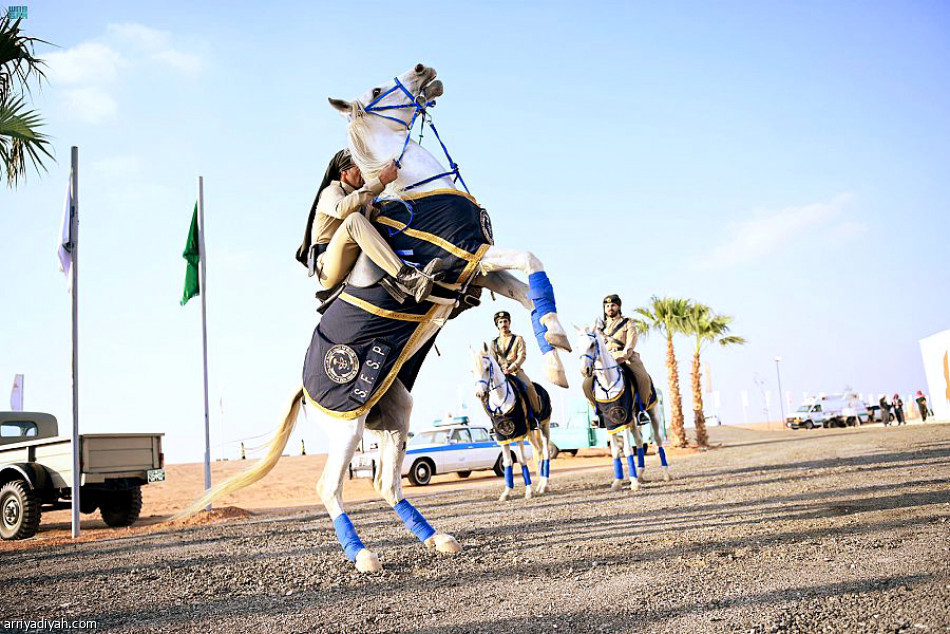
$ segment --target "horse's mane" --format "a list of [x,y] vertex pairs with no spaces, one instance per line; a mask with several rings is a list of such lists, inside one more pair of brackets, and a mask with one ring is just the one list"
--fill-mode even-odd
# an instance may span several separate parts
[[394,157],[384,157],[378,158],[374,156],[366,139],[370,133],[367,117],[362,104],[357,101],[353,106],[347,130],[352,158],[359,168],[365,180],[375,177]]

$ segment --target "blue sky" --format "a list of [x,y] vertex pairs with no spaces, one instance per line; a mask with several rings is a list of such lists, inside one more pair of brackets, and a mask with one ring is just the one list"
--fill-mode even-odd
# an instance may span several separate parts
[[[49,62],[49,83],[33,96],[55,145],[58,162],[16,190],[0,189],[0,299],[0,382],[24,372],[26,408],[54,412],[64,427],[70,423],[70,301],[54,253],[73,144],[80,147],[81,428],[84,432],[163,431],[170,462],[199,460],[203,452],[200,305],[178,306],[184,275],[183,249],[199,174],[205,177],[213,455],[236,456],[236,442],[271,432],[300,379],[303,356],[316,320],[313,283],[292,258],[328,157],[345,142],[343,121],[326,103],[327,96],[350,98],[421,61],[437,69],[446,89],[433,114],[474,195],[491,213],[498,244],[534,251],[550,271],[564,325],[590,323],[604,294],[620,293],[627,313],[654,295],[689,296],[735,317],[734,332],[750,340],[745,347],[706,353],[726,422],[742,422],[741,390],[750,392],[749,421],[765,418],[758,378],[776,399],[775,356],[782,356],[782,387],[795,395],[852,387],[865,394],[926,389],[917,340],[950,326],[947,255],[950,134],[950,6],[939,2],[661,3],[440,3],[400,13],[383,3],[361,3],[357,14],[338,3],[29,3],[28,33],[59,45],[37,49]],[[492,312],[511,308],[516,332],[530,333],[529,317],[505,299],[464,315],[444,330],[417,383],[413,426],[423,427],[473,391],[467,348],[493,336]],[[665,343],[653,335],[637,347],[657,384],[666,390]],[[290,447],[320,448],[321,433],[302,420]],[[689,341],[678,339],[682,388],[688,395]],[[560,407],[569,410],[579,394],[551,388]],[[527,371],[540,380],[540,354],[530,346]],[[566,360],[572,380],[579,364]]]

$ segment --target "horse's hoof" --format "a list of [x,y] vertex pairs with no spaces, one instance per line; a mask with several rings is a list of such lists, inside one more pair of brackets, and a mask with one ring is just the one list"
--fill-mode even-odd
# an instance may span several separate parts
[[462,551],[461,546],[453,536],[447,534],[437,533],[430,537],[424,542],[427,547],[436,549],[438,553],[447,554],[456,554]]
[[664,474],[664,480],[665,482],[669,482],[673,480],[672,479],[671,475],[667,472],[665,473]]
[[507,501],[512,491],[512,489],[508,488],[506,488],[503,492],[499,498],[498,502],[503,502]]
[[640,488],[640,484],[637,480],[636,478],[635,478],[631,480],[630,489],[632,491],[638,491]]
[[541,323],[547,328],[545,335],[545,340],[552,346],[566,351],[567,352],[572,352],[572,348],[566,333],[560,323],[556,313],[549,313],[540,318]]
[[531,499],[533,495],[532,490],[530,486],[526,486],[525,491],[525,499]]
[[544,360],[544,367],[545,379],[549,382],[563,388],[568,388],[567,376],[562,363],[558,355],[556,350],[551,350],[543,354]]
[[636,479],[638,483],[644,483],[645,481],[644,475],[645,474],[642,473],[638,474]]
[[623,480],[615,479],[612,483],[610,488],[613,490],[620,490],[623,484]]
[[376,554],[363,547],[357,554],[355,564],[358,571],[362,573],[374,573],[382,570],[382,566]]

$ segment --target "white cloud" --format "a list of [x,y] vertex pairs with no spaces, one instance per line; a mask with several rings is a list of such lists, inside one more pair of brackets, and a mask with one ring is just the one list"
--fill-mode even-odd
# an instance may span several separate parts
[[183,52],[171,46],[171,36],[170,32],[153,29],[140,24],[128,23],[124,24],[110,24],[107,28],[109,34],[124,42],[129,43],[138,49],[148,53],[148,58],[161,63],[173,70],[193,74],[201,71],[204,67],[204,62],[198,55]]
[[773,211],[764,210],[756,212],[754,218],[730,223],[727,228],[729,237],[706,256],[699,259],[695,264],[701,268],[722,268],[759,259],[774,254],[812,231],[820,230],[822,238],[831,238],[841,241],[850,239],[866,231],[866,226],[861,223],[837,220],[852,197],[850,193],[843,193],[826,202],[820,202]]
[[104,122],[114,117],[117,112],[117,105],[115,101],[109,94],[102,90],[94,87],[71,89],[63,92],[66,107],[72,116],[86,122],[95,124]]
[[49,66],[49,77],[52,85],[66,87],[61,93],[69,115],[89,123],[102,123],[116,116],[118,109],[116,100],[106,86],[118,83],[125,69],[135,67],[142,72],[149,73],[149,65],[162,67],[178,73],[196,74],[206,66],[200,56],[178,50],[171,46],[172,34],[138,24],[108,24],[105,42],[87,41],[65,50],[48,54],[46,60]]
[[110,83],[116,79],[120,69],[128,65],[128,61],[119,53],[108,46],[95,42],[84,42],[72,48],[59,52],[54,52],[47,55],[46,59],[49,69],[48,74],[52,84],[99,84]]

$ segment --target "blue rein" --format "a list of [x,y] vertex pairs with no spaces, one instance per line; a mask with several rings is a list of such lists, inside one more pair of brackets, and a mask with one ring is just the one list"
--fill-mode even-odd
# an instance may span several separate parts
[[[500,388],[503,384],[506,389],[504,401],[507,401],[510,394],[511,387],[509,382],[506,378],[504,383],[492,385],[494,378],[494,365],[487,356],[482,355],[482,359],[488,363],[489,375],[488,380],[483,379],[479,379],[477,383],[485,385],[489,393]],[[486,409],[494,416],[503,416],[503,412],[500,406],[494,410],[486,398]]]
[[[401,169],[401,162],[408,148],[413,128],[417,119],[421,113],[424,125],[427,118],[430,126],[441,146],[449,163],[451,169],[405,187],[401,191],[408,191],[446,176],[454,176],[453,181],[461,182],[466,192],[471,194],[464,180],[461,176],[459,166],[453,161],[432,120],[432,116],[427,113],[427,108],[434,105],[434,101],[420,103],[421,89],[419,95],[413,95],[396,76],[394,86],[385,92],[374,98],[372,102],[363,108],[364,111],[396,122],[406,127],[407,133],[401,153],[395,160],[396,167]],[[403,92],[409,99],[410,103],[386,106],[377,106],[379,102],[397,90]],[[411,120],[408,124],[402,119],[381,113],[385,111],[409,109],[414,109]],[[420,142],[422,134],[420,130]]]
[[[615,363],[613,367],[607,367],[603,361],[604,357],[604,353],[601,348],[598,338],[595,334],[588,333],[588,336],[592,338],[596,347],[596,355],[585,354],[581,356],[589,359],[595,364],[597,360],[601,360],[602,369],[605,371],[613,369],[619,369],[619,364]],[[615,387],[618,382],[623,382],[623,371],[619,370],[617,379],[610,385],[605,388],[597,378],[596,371],[592,372],[594,383],[604,392],[605,397],[609,395],[609,391]]]

